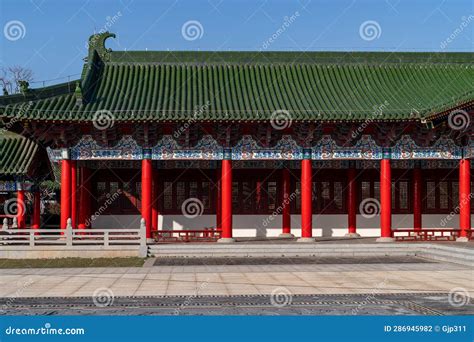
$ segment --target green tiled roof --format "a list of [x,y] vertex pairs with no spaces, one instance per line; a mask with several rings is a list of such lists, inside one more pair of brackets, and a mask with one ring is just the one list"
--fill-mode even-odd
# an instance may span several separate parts
[[34,90],[25,95],[0,97],[0,116],[20,116],[26,120],[91,121],[98,110],[110,111],[116,121],[172,121],[193,119],[202,121],[269,120],[275,110],[287,110],[293,120],[319,120],[328,121],[351,120],[420,120],[459,106],[474,103],[474,53],[385,53],[363,52],[142,52],[111,51],[103,45],[108,33],[90,38],[90,51],[81,79],[83,100],[79,100],[73,83]]
[[30,174],[36,154],[38,153],[38,145],[32,141],[20,135],[1,129],[0,130],[0,177],[11,176],[18,176]]

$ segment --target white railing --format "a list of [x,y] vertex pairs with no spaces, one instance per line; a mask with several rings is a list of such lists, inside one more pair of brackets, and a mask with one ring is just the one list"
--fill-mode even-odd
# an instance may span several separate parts
[[52,246],[118,246],[122,245],[125,246],[134,245],[143,247],[146,246],[146,227],[144,218],[140,223],[140,228],[136,229],[73,229],[71,223],[71,219],[67,219],[67,225],[66,229],[28,229],[18,228],[16,218],[14,218],[11,226],[8,225],[7,219],[3,219],[3,224],[0,233],[0,247],[5,245]]

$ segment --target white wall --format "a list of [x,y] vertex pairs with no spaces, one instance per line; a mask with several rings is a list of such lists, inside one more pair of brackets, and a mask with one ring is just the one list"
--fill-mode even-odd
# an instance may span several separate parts
[[[271,218],[267,215],[233,215],[233,233],[235,237],[271,237],[278,236],[281,232],[281,216],[276,216]],[[176,230],[189,229],[202,229],[208,227],[215,227],[215,215],[203,215],[193,219],[187,218],[181,215],[169,215],[163,216],[159,215],[159,229],[172,229]],[[313,236],[319,237],[324,236],[344,236],[347,231],[347,215],[313,215]],[[92,228],[135,228],[139,227],[140,221],[140,215],[100,215],[92,223]],[[358,214],[357,219],[357,231],[361,236],[370,237],[380,236],[379,216],[368,219]],[[447,218],[447,215],[442,214],[438,215],[423,215],[423,228],[459,228],[459,223],[458,215],[455,215],[443,226],[441,222]],[[399,228],[413,228],[413,216],[409,214],[407,215],[392,215],[392,225],[394,229]],[[296,237],[301,235],[300,215],[291,215],[292,232]]]

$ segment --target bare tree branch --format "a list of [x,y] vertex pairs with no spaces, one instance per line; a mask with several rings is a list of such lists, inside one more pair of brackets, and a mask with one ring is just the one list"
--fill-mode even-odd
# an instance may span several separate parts
[[4,67],[0,68],[0,83],[3,87],[4,91],[6,91],[10,94],[20,93],[19,81],[26,81],[30,82],[34,79],[33,75],[34,75],[32,70],[18,65],[14,65],[16,66]]

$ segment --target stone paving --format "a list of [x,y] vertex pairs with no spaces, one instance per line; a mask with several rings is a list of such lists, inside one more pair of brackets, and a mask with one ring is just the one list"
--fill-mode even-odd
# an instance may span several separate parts
[[[225,257],[206,257],[202,258],[198,257],[189,258],[175,257],[165,257],[163,258],[156,258],[152,265],[157,266],[185,266],[208,265],[291,265],[334,264],[354,264],[355,260],[354,257],[235,257],[231,258]],[[429,263],[434,261],[414,257],[404,256],[392,256],[390,257],[357,257],[357,264],[393,264],[397,263],[401,264],[412,263]]]
[[4,298],[0,299],[3,314],[11,315],[15,314],[30,315],[102,315],[429,315],[433,316],[448,315],[474,315],[474,302],[466,298],[462,305],[452,306],[449,293],[423,293],[385,294],[376,292],[362,295],[293,295],[282,292],[277,295],[192,296],[143,296],[121,297],[79,297],[71,298],[65,297],[17,298],[11,302]]
[[[0,303],[6,314],[22,314],[27,312],[33,314],[85,314],[89,312],[109,314],[171,314],[182,306],[182,314],[271,314],[277,312],[288,314],[347,314],[356,310],[356,314],[423,314],[419,305],[427,308],[425,314],[447,314],[472,310],[470,299],[474,296],[474,271],[471,267],[448,263],[434,262],[416,258],[405,258],[405,262],[387,257],[392,262],[378,263],[361,262],[360,258],[354,258],[352,263],[321,262],[312,264],[307,262],[287,264],[194,265],[154,266],[155,260],[151,259],[146,262],[144,267],[116,268],[16,269],[3,269],[0,276]],[[115,303],[132,300],[130,312],[124,305],[103,307],[86,306],[84,300],[90,304],[93,296],[97,297],[112,298]],[[271,296],[284,299],[288,297],[306,304],[286,306],[282,308],[269,305],[268,301]],[[453,301],[466,301],[461,308],[449,305],[448,299],[451,295]],[[35,307],[30,305],[34,298],[48,302]],[[164,303],[176,301],[174,306],[156,305],[150,308],[149,303]],[[391,297],[382,301],[376,300],[380,295],[409,297]],[[255,298],[250,301],[260,305],[250,305],[241,298]],[[219,306],[208,304],[215,302],[219,297]],[[342,302],[334,296],[348,299]],[[191,300],[195,305],[183,305]],[[259,302],[259,298],[264,298],[265,303]],[[416,303],[422,297],[424,302]],[[72,304],[65,307],[64,302]]]

